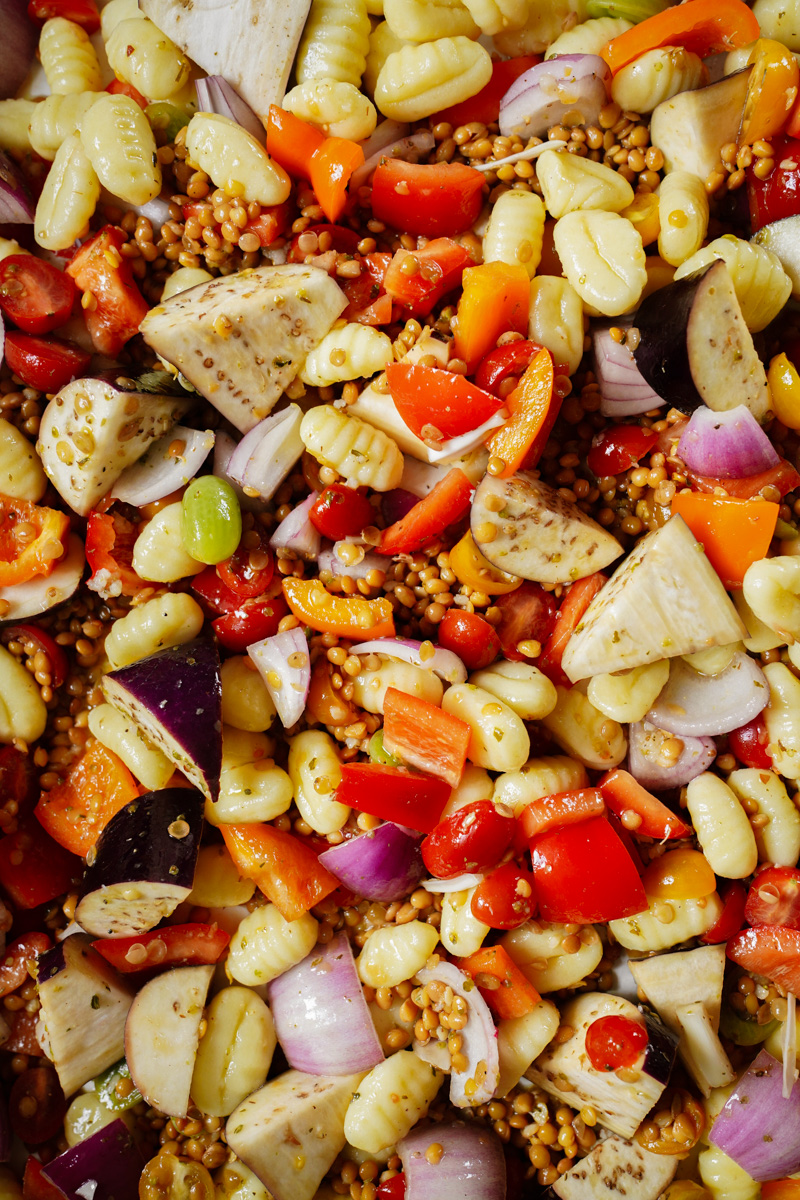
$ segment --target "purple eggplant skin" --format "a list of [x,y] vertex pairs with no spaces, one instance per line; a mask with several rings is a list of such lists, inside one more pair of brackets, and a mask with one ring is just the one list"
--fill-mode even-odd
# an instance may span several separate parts
[[102,831],[94,849],[94,859],[86,869],[75,917],[84,929],[96,936],[124,936],[146,932],[171,913],[192,889],[203,824],[203,798],[195,789],[168,788],[138,797],[120,809]]
[[657,1081],[666,1085],[669,1081],[676,1059],[679,1037],[668,1028],[652,1010],[640,1005],[639,1010],[643,1017],[648,1037],[648,1043],[644,1053],[644,1059],[641,1070]]
[[85,1186],[91,1181],[95,1186],[91,1194],[94,1200],[139,1200],[139,1180],[146,1160],[124,1121],[118,1118],[83,1141],[54,1158],[43,1169],[43,1177],[62,1190],[68,1200],[86,1200]]
[[704,403],[693,381],[687,346],[686,331],[696,298],[698,284],[706,270],[690,275],[650,294],[641,304],[635,315],[634,324],[641,338],[634,352],[635,363],[641,374],[656,393],[681,412],[689,414]]
[[189,780],[213,801],[218,800],[222,752],[222,722],[219,648],[210,637],[201,637],[188,643],[163,650],[110,673],[103,678],[102,687],[109,702],[134,720]]

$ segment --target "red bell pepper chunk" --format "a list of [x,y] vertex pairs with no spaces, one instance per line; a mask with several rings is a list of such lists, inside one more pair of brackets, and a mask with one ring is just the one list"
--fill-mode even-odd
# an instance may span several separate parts
[[633,915],[647,909],[648,903],[635,863],[605,816],[596,816],[578,824],[567,826],[533,839],[531,845],[533,872],[541,917],[551,921],[587,923],[604,922]]
[[387,382],[395,406],[408,427],[417,437],[447,440],[460,436],[478,428],[501,408],[501,402],[462,376],[443,369],[400,361],[389,365],[386,369]]
[[258,217],[252,218],[247,222],[246,231],[255,233],[258,238],[261,247],[267,247],[288,230],[292,222],[296,209],[291,197],[283,203],[262,209]]
[[33,817],[29,817],[19,823],[17,831],[0,839],[0,886],[15,905],[23,909],[31,909],[53,900],[69,891],[75,879],[81,878],[83,864],[80,860],[56,843]]
[[680,491],[672,500],[672,514],[680,514],[703,547],[711,564],[728,590],[741,588],[748,567],[766,556],[778,520],[779,506],[775,503],[761,499],[743,500],[738,498]]
[[478,365],[474,373],[474,383],[480,388],[503,400],[511,389],[509,384],[504,391],[503,386],[509,378],[523,375],[533,359],[543,347],[529,340],[519,340],[497,348],[489,352]]
[[373,214],[376,219],[403,231],[432,238],[456,236],[472,228],[480,212],[483,201],[484,176],[475,169],[456,163],[412,164],[399,159],[384,159],[373,174],[371,201]]
[[339,280],[349,304],[342,315],[346,321],[372,325],[382,325],[390,322],[392,313],[392,301],[385,289],[385,277],[393,256],[387,252],[377,252],[364,255],[360,258],[362,270],[358,278]]
[[141,935],[110,939],[100,939],[93,942],[94,948],[120,973],[132,973],[157,967],[168,967],[216,963],[224,952],[230,940],[230,935],[213,924],[189,923],[181,925],[167,926],[147,932]]
[[341,781],[336,793],[337,801],[363,812],[427,833],[435,828],[450,794],[450,786],[443,780],[376,763],[344,763],[342,767]]
[[567,643],[582,619],[591,602],[607,581],[607,577],[601,572],[597,572],[572,584],[558,612],[556,622],[537,665],[555,684],[570,688],[571,684],[562,669],[561,664]]
[[598,785],[607,807],[621,819],[625,811],[639,818],[639,824],[630,825],[635,834],[659,839],[685,838],[691,836],[692,829],[659,800],[648,792],[628,771],[617,768],[606,773]]
[[391,555],[416,551],[443,533],[445,529],[459,519],[469,506],[473,486],[463,471],[458,468],[452,468],[445,477],[400,520],[382,531],[381,540],[376,549],[379,554]]
[[782,136],[770,139],[775,166],[765,179],[760,179],[751,166],[747,171],[747,188],[752,232],[756,232],[763,227],[776,221],[800,213],[800,130],[790,136]]
[[293,921],[319,903],[339,886],[339,881],[319,863],[317,855],[310,847],[291,834],[267,824],[222,825],[220,831],[230,854],[241,876],[252,880],[256,885],[278,909],[286,921]]
[[30,1154],[25,1163],[22,1191],[23,1200],[64,1200],[64,1194],[62,1190],[47,1179],[43,1174],[43,1164]]
[[541,55],[527,55],[505,60],[494,61],[492,65],[492,74],[488,83],[475,95],[441,111],[432,118],[432,123],[447,122],[455,128],[472,123],[489,124],[498,120],[501,100],[516,79],[541,61]]
[[685,472],[694,492],[713,493],[723,487],[728,496],[740,499],[752,499],[758,497],[766,487],[777,488],[782,499],[788,492],[800,487],[800,473],[787,461],[782,459],[780,463],[759,474],[739,479],[724,479],[699,475],[687,469]]
[[711,945],[727,942],[742,929],[744,922],[744,916],[746,901],[746,892],[743,884],[738,880],[730,880],[721,888],[719,893],[723,908],[719,917],[712,927],[699,937],[701,942]]
[[523,810],[519,818],[520,824],[526,838],[530,840],[550,830],[576,824],[604,813],[605,805],[602,793],[596,788],[586,788],[544,796],[529,803]]

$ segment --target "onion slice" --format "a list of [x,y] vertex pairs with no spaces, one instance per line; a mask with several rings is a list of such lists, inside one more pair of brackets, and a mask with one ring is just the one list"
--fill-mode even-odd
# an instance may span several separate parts
[[231,484],[236,493],[243,511],[259,512],[263,509],[263,502],[260,498],[248,496],[239,483],[230,476],[228,468],[231,459],[236,449],[237,443],[230,434],[222,430],[218,430],[215,437],[213,463],[213,473],[216,477],[224,479]]
[[411,131],[409,124],[386,118],[378,123],[372,134],[359,143],[366,160],[377,153],[390,147],[409,135]]
[[255,664],[268,690],[284,728],[291,728],[303,714],[310,685],[311,671],[307,640],[301,629],[295,628],[272,636],[249,646],[247,651],[249,656]]
[[792,1090],[798,1078],[797,1059],[796,996],[791,993],[787,993],[787,1012],[784,1024],[782,1040],[782,1096],[786,1099],[790,1098]]
[[[386,573],[386,559],[368,552],[359,543],[346,540],[336,541],[333,546],[321,550],[316,557],[320,572],[328,570],[333,577],[349,577],[353,579],[365,579],[374,569]],[[361,557],[354,562],[346,562],[340,554],[344,547],[348,547],[348,558],[353,550],[360,551]]]
[[[194,478],[200,469],[214,444],[215,436],[212,430],[201,431],[182,426],[175,426],[170,433],[152,443],[142,458],[124,471],[113,487],[111,497],[139,507],[157,501],[171,494]],[[170,449],[183,442],[184,450],[173,454]]]
[[195,81],[199,112],[213,113],[232,119],[245,129],[260,142],[264,142],[265,132],[264,126],[250,106],[244,101],[230,84],[222,76],[209,76]]
[[794,1084],[788,1097],[782,1094],[783,1073],[781,1064],[763,1048],[739,1080],[709,1132],[709,1141],[729,1156],[755,1180],[762,1182],[792,1175],[800,1169],[800,1084]]
[[739,651],[735,653],[729,665],[717,675],[703,675],[681,659],[672,660],[669,680],[646,717],[650,723],[672,734],[691,737],[718,736],[744,725],[758,715],[768,705],[770,692],[767,680],[757,663],[748,654]]
[[[4,99],[14,97],[25,80],[34,60],[39,38],[39,29],[28,16],[26,0],[0,0],[0,30],[2,30],[2,47],[0,51],[0,99]],[[0,221],[9,219],[1,216]]]
[[[405,1179],[405,1200],[478,1200],[506,1200],[506,1165],[501,1143],[494,1131],[478,1125],[456,1121],[451,1124],[424,1122],[417,1125],[408,1136],[398,1143],[397,1150],[402,1162]],[[443,1150],[428,1158],[427,1152],[435,1144]]]
[[442,961],[434,968],[424,968],[416,973],[423,986],[437,981],[452,989],[453,993],[462,997],[468,1006],[467,1022],[461,1031],[462,1043],[461,1051],[468,1063],[463,1071],[450,1070],[450,1100],[458,1107],[472,1107],[489,1101],[493,1097],[499,1076],[499,1056],[496,1030],[489,1008],[472,980],[454,964]]
[[290,404],[287,408],[266,418],[245,435],[235,449],[227,465],[227,473],[231,479],[265,501],[271,498],[288,475],[304,450],[299,430],[303,415],[298,405]]
[[471,889],[477,886],[483,879],[483,875],[470,873],[465,873],[450,879],[431,878],[423,880],[421,886],[431,893],[440,894],[447,894]]
[[421,837],[416,832],[390,822],[386,822],[376,828],[332,847],[319,855],[319,861],[345,886],[357,895],[369,900],[389,902],[403,898],[416,888],[425,870],[419,847]]
[[609,103],[607,85],[611,79],[610,69],[601,57],[589,54],[561,55],[537,64],[516,79],[501,100],[499,115],[500,132],[505,136],[544,137],[549,128],[560,123],[567,114],[580,114],[580,120],[571,119],[571,123],[596,125],[603,108]]
[[464,683],[467,678],[466,668],[460,658],[452,652],[439,647],[435,648],[433,654],[424,659],[421,653],[422,642],[409,639],[383,638],[357,644],[351,648],[351,654],[382,654],[418,666],[430,669],[448,683]]
[[769,439],[745,404],[726,411],[715,412],[702,405],[693,412],[680,438],[677,452],[689,469],[703,475],[721,478],[741,478],[761,473],[778,464],[780,459]]
[[[34,208],[24,176],[14,162],[0,150],[0,223],[5,222],[15,224],[33,224]],[[5,29],[2,34],[5,38]]]
[[508,418],[508,410],[504,406],[494,413],[478,427],[462,435],[444,441],[435,449],[429,449],[429,459],[432,464],[449,464],[461,458],[482,445],[489,433],[503,425]]
[[665,751],[664,742],[672,740],[673,735],[666,732],[646,721],[629,725],[628,750],[628,770],[643,787],[658,791],[681,787],[709,768],[716,756],[716,745],[711,737],[682,737],[683,748],[677,760],[672,759]]
[[269,540],[270,546],[276,550],[287,550],[298,554],[307,559],[315,559],[319,555],[321,544],[321,535],[309,518],[310,509],[318,498],[318,492],[312,492],[305,500],[291,511],[289,515],[277,526]]
[[[651,388],[639,371],[632,352],[626,344],[615,340],[610,331],[615,325],[596,326],[592,332],[592,356],[595,375],[601,391],[601,412],[606,416],[617,418],[638,415],[661,407],[667,402]],[[616,322],[616,328],[623,327],[624,321]]]
[[350,943],[345,933],[340,933],[327,944],[318,944],[304,960],[268,984],[268,994],[278,1040],[290,1066],[313,1075],[336,1075],[369,1070],[385,1059],[358,976]]

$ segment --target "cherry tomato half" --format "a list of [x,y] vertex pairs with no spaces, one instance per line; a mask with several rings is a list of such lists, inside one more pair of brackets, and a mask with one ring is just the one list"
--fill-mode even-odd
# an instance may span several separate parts
[[526,656],[517,649],[520,642],[538,641],[543,647],[555,628],[558,611],[557,603],[552,594],[547,592],[538,583],[526,581],[513,592],[498,596],[495,603],[501,612],[501,619],[496,629],[505,657],[512,661],[526,661]]
[[268,587],[274,575],[274,558],[266,532],[259,524],[253,529],[247,531],[233,555],[217,564],[216,571],[221,582],[242,602],[262,595]]
[[642,882],[648,897],[668,900],[699,899],[716,891],[716,881],[713,871],[702,853],[691,848],[681,847],[667,852],[651,862],[642,876]]
[[23,623],[13,626],[17,637],[23,637],[32,643],[46,655],[50,663],[50,671],[53,687],[60,687],[64,682],[69,671],[69,664],[67,656],[64,650],[47,631],[33,624]]
[[619,425],[607,429],[598,435],[587,455],[587,464],[596,477],[600,478],[619,474],[626,471],[641,459],[658,442],[658,434],[639,425]]
[[496,659],[501,649],[499,637],[488,621],[477,613],[467,612],[453,608],[448,610],[439,626],[438,637],[439,645],[459,656],[469,670],[478,670],[486,667]]
[[761,871],[754,879],[748,891],[744,912],[746,922],[751,926],[766,925],[778,925],[800,930],[800,869],[778,866],[774,866]]
[[585,1040],[586,1051],[592,1065],[597,1070],[607,1072],[634,1066],[647,1046],[648,1036],[644,1025],[639,1022],[620,1015],[609,1015],[593,1021],[587,1029]]
[[6,360],[14,373],[28,386],[47,392],[55,392],[86,371],[91,359],[89,354],[74,344],[54,337],[46,338],[12,330],[6,334],[4,350]]
[[711,928],[699,939],[704,943],[710,945],[720,944],[729,940],[742,929],[744,922],[744,915],[746,896],[744,885],[739,880],[729,880],[720,890],[720,897],[723,907],[721,915]]
[[532,918],[536,909],[533,875],[513,861],[509,861],[488,874],[475,889],[471,903],[472,915],[493,929],[513,929]]
[[520,340],[490,351],[483,359],[475,370],[474,379],[476,386],[503,400],[508,392],[500,386],[509,378],[521,376],[530,364],[533,358],[542,349],[538,344],[527,340]]
[[9,1118],[13,1131],[27,1144],[36,1145],[48,1140],[60,1132],[67,1106],[66,1100],[55,1071],[51,1067],[35,1066],[24,1071],[14,1083],[9,1098]]
[[243,602],[242,606],[215,619],[212,623],[217,638],[224,647],[234,653],[241,654],[253,643],[275,634],[282,619],[289,614],[288,605],[281,594],[271,598],[247,600]]
[[97,32],[100,28],[100,18],[96,3],[92,0],[29,0],[27,11],[30,18],[39,25],[52,18],[61,17],[81,26],[89,34]]
[[0,310],[24,332],[35,334],[47,333],[64,324],[70,316],[77,291],[72,278],[44,260],[29,254],[7,256],[0,264]]
[[376,1200],[404,1200],[406,1191],[405,1186],[405,1175],[401,1173],[380,1184],[377,1191]]
[[781,136],[771,140],[775,167],[764,180],[759,179],[752,166],[746,171],[752,233],[764,226],[781,219],[800,213],[800,139]]
[[0,996],[7,996],[32,978],[27,967],[29,962],[35,963],[38,956],[50,948],[51,940],[45,933],[31,932],[18,938],[6,948],[6,952],[0,964]]
[[498,863],[514,838],[516,821],[512,815],[502,815],[488,799],[468,804],[438,824],[424,840],[421,848],[423,860],[430,873],[440,879],[453,878],[466,872],[485,873]]
[[767,753],[768,736],[763,715],[759,714],[748,723],[730,732],[728,736],[730,749],[737,759],[747,767],[763,770],[772,770],[772,757]]
[[331,540],[337,541],[349,536],[359,535],[365,527],[375,524],[375,512],[366,496],[352,488],[340,483],[335,483],[325,487],[309,511],[309,519],[318,531]]

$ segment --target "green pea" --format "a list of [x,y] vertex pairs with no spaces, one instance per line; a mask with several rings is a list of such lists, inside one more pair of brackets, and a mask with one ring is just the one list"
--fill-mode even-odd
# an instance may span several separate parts
[[180,106],[168,101],[159,101],[148,105],[144,111],[154,132],[163,134],[166,143],[173,142],[178,132],[188,124],[194,112],[194,108]]
[[402,766],[401,760],[390,753],[384,748],[383,739],[383,730],[379,729],[372,736],[369,742],[368,749],[369,756],[372,761],[383,765],[394,766]]
[[224,480],[208,475],[193,480],[185,491],[182,502],[181,523],[181,535],[184,547],[189,554],[199,561],[208,564],[216,564],[231,556],[238,547],[242,532],[242,521],[239,501],[231,484]]

